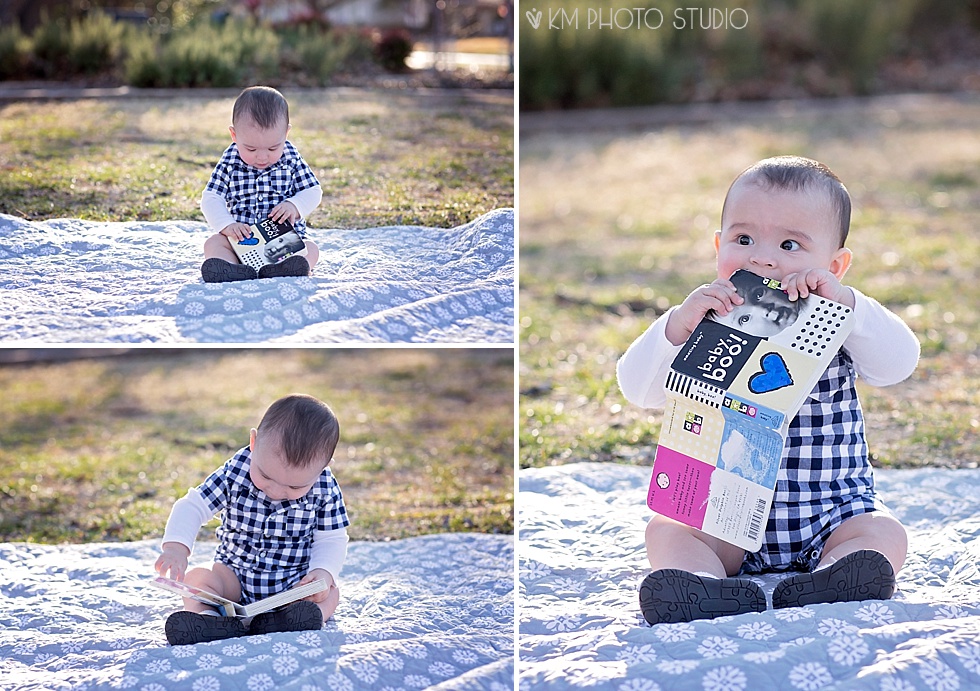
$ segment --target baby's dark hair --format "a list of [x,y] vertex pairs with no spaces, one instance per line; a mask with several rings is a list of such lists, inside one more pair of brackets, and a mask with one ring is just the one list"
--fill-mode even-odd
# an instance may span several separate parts
[[338,443],[340,432],[339,422],[328,405],[311,396],[302,394],[292,394],[276,400],[266,411],[257,429],[258,433],[276,440],[287,465],[299,468],[307,468],[319,460],[329,464]]
[[839,247],[844,247],[849,231],[851,212],[851,201],[848,191],[837,175],[824,164],[808,158],[797,156],[778,156],[762,160],[743,171],[733,182],[728,191],[722,213],[723,218],[731,190],[741,181],[749,181],[766,189],[802,191],[816,187],[821,187],[828,193],[838,217],[839,233]]
[[279,91],[273,88],[264,86],[253,86],[245,89],[237,98],[233,108],[232,123],[236,125],[243,116],[250,119],[259,127],[263,129],[270,129],[280,124],[289,125],[288,103]]

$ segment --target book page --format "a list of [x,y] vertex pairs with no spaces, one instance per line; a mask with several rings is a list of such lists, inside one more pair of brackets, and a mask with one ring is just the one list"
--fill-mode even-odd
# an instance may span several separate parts
[[327,589],[327,582],[323,579],[317,579],[304,585],[295,587],[251,604],[244,606],[242,610],[245,616],[250,617],[263,613],[304,598]]
[[240,605],[232,601],[205,590],[195,587],[183,582],[161,576],[155,578],[150,581],[152,585],[176,594],[214,607],[227,616],[239,616]]

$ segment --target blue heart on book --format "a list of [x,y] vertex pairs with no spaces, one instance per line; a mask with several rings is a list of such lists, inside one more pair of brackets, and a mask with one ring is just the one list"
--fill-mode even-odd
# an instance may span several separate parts
[[781,355],[777,353],[768,353],[761,358],[762,371],[755,373],[750,377],[748,385],[751,392],[757,394],[768,393],[789,386],[794,383],[787,366]]

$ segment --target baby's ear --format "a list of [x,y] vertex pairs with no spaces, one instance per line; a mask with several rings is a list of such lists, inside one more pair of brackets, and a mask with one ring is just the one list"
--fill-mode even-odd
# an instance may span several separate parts
[[255,428],[250,429],[250,436],[249,449],[254,452],[257,432]]
[[232,141],[237,143],[235,129],[233,125],[230,125],[228,129],[231,137]]
[[830,272],[834,274],[836,278],[840,281],[846,273],[850,266],[852,261],[852,251],[845,247],[839,249],[834,256],[829,267]]

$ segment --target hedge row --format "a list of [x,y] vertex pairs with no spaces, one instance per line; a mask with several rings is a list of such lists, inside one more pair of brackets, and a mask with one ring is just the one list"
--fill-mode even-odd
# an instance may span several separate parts
[[520,101],[522,109],[645,104],[738,98],[766,98],[776,85],[789,84],[794,93],[827,96],[872,92],[880,67],[887,58],[910,54],[912,46],[925,45],[946,27],[966,27],[980,32],[980,4],[974,0],[892,0],[888,3],[859,0],[564,0],[543,5],[518,17],[520,23]]
[[164,35],[117,21],[97,11],[81,19],[47,21],[28,37],[16,27],[0,28],[0,79],[68,79],[79,76],[103,75],[136,87],[231,87],[249,80],[269,81],[285,75],[302,85],[324,85],[341,68],[376,60],[390,70],[403,69],[405,57],[411,50],[411,40],[405,33],[393,32],[378,36],[369,32],[330,30],[313,24],[279,30],[249,21],[229,20],[219,24],[207,21],[197,22]]

